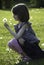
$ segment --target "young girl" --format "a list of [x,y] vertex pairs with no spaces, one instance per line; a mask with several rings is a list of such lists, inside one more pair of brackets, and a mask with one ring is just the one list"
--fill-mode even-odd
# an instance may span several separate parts
[[40,40],[36,37],[36,35],[31,26],[31,23],[29,22],[28,21],[30,17],[29,18],[29,13],[26,5],[22,3],[15,5],[12,9],[12,11],[14,19],[18,21],[18,23],[19,24],[15,25],[14,26],[16,32],[14,33],[11,29],[7,23],[4,23],[4,25],[10,32],[15,38],[9,41],[8,46],[12,49],[16,51],[22,55],[23,56],[23,60],[27,61],[28,60],[31,58],[32,59],[36,59],[44,57],[44,51],[42,51],[38,44],[39,44]]

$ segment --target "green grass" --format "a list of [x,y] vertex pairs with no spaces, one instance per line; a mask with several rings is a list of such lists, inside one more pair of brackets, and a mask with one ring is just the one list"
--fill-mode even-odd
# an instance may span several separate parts
[[[8,48],[7,44],[9,40],[13,38],[13,37],[7,30],[4,26],[3,18],[7,18],[8,22],[8,23],[13,30],[14,32],[13,24],[14,24],[18,23],[13,19],[12,15],[12,13],[10,11],[0,10],[0,65],[26,65],[28,64],[22,63],[24,62],[20,62],[17,64],[14,62],[18,62],[17,60],[19,56],[19,54],[11,50],[10,52],[8,49]],[[32,22],[32,26],[34,30],[35,31],[38,38],[40,38],[41,42],[40,40],[39,46],[43,49],[44,49],[44,46],[42,45],[44,42],[44,9],[30,9],[29,13],[30,11],[30,22]],[[41,60],[34,60],[30,61],[28,65],[39,65],[44,65],[44,59],[39,59]],[[10,21],[11,18],[12,20],[11,19],[12,24],[12,26],[9,21]]]

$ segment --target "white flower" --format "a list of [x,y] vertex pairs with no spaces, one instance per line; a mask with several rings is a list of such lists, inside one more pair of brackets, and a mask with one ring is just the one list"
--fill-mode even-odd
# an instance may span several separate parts
[[6,51],[11,52],[11,49],[10,48],[6,48]]
[[30,19],[33,19],[31,15]]
[[14,63],[18,64],[19,62],[19,60],[18,60]]
[[12,24],[15,25],[17,24]]
[[27,65],[30,63],[28,62],[26,62]]
[[7,48],[6,51],[9,51],[11,49]]
[[0,37],[1,40],[3,38],[1,37]]
[[7,22],[7,18],[3,18],[3,21],[4,23]]
[[44,43],[40,44],[43,46],[44,46]]

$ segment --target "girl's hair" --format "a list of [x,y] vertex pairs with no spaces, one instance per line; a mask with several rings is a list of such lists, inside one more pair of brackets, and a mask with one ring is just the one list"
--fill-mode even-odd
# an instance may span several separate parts
[[14,15],[18,15],[19,20],[22,22],[27,22],[29,19],[29,13],[26,5],[22,3],[18,4],[14,6],[13,5],[12,11]]

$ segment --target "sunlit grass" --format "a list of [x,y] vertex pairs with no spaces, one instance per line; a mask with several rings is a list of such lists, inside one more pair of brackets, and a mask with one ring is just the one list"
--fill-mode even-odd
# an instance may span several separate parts
[[[13,31],[14,31],[14,29],[13,25],[17,23],[14,19],[13,20],[12,13],[10,11],[0,10],[0,65],[14,65],[17,60],[18,63],[17,59],[19,55],[15,52],[11,50],[9,50],[7,44],[9,40],[13,38],[13,37],[9,32],[4,26],[3,18],[7,18],[7,23],[9,24]],[[43,49],[44,49],[44,9],[31,9],[29,10],[30,14],[30,20],[28,21],[32,22],[32,26],[34,30],[35,31],[37,36],[40,40],[39,46]],[[41,60],[40,58],[40,60],[36,61],[38,60],[34,61],[30,61],[28,65],[44,65],[44,59]],[[27,64],[21,62],[22,63],[17,64],[20,65],[22,64],[25,65]]]

